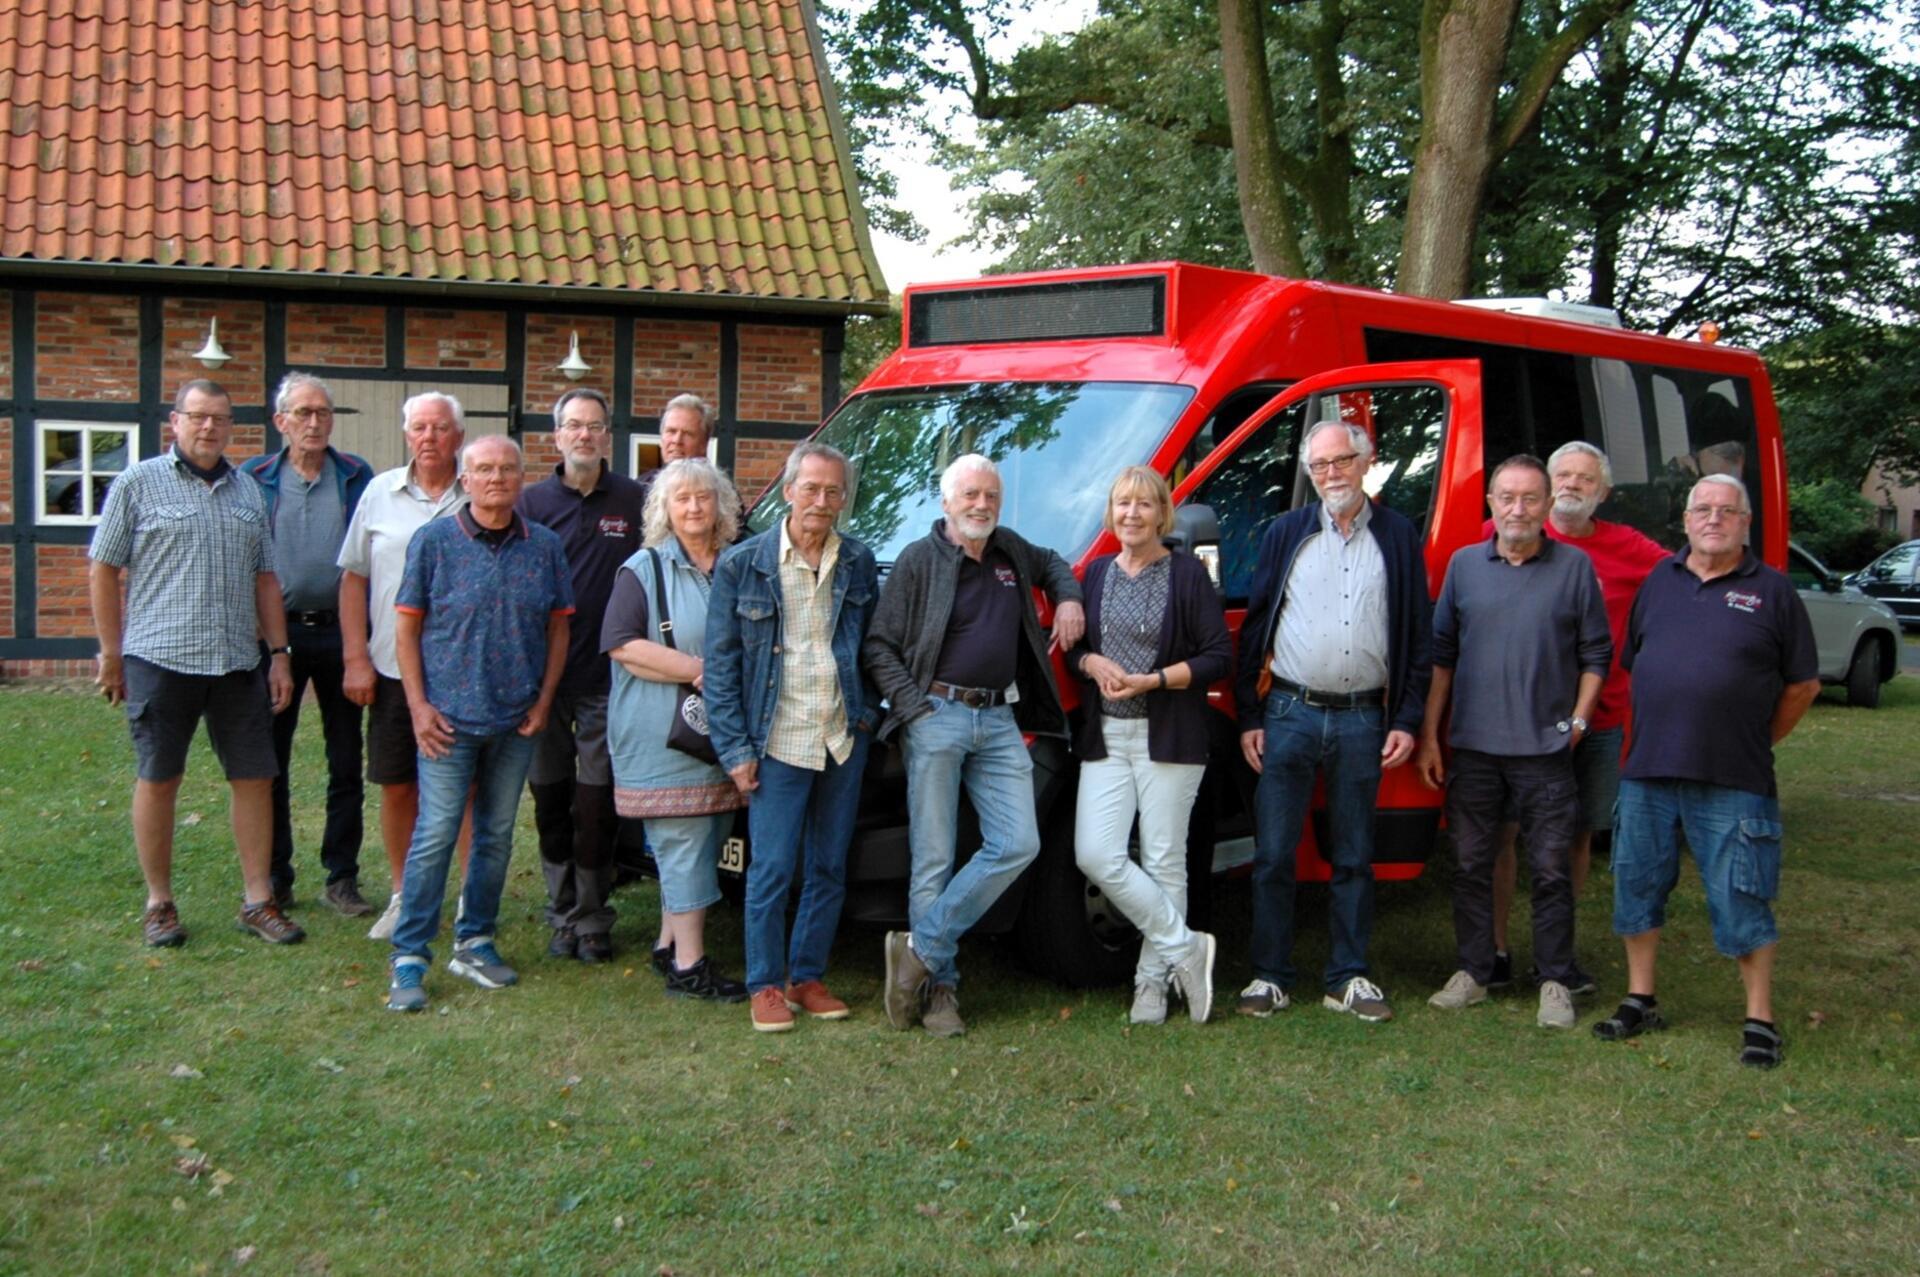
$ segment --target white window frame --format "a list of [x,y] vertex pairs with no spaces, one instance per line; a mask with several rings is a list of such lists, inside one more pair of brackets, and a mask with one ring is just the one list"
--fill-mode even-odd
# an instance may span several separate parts
[[[643,444],[649,444],[658,449],[661,445],[661,437],[657,431],[652,433],[634,433],[630,435],[629,448],[629,468],[627,472],[629,476],[637,477],[643,473],[640,467],[640,449]],[[718,466],[719,441],[716,434],[710,437],[706,454],[708,461]]]
[[[82,436],[79,476],[84,507],[91,504],[93,499],[92,437],[97,433],[112,432],[124,435],[128,441],[128,458],[125,469],[130,469],[141,459],[139,449],[139,424],[132,422],[109,422],[41,419],[33,424],[34,470],[34,502],[36,523],[49,526],[97,526],[100,516],[99,510],[78,514],[51,512],[46,508],[48,468],[45,446],[48,432],[79,432]],[[57,474],[73,473],[64,466]]]

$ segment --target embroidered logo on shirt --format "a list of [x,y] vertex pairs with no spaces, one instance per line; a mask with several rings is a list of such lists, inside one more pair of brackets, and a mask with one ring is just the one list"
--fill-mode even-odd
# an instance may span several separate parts
[[624,538],[629,535],[631,526],[629,520],[622,516],[616,515],[604,515],[599,520],[598,528],[602,536],[614,538]]
[[1735,590],[1728,590],[1724,596],[1727,606],[1750,614],[1756,612],[1763,602],[1762,597],[1756,594],[1742,592]]
[[996,579],[1000,584],[1008,588],[1017,588],[1018,582],[1016,573],[1011,567],[1003,566],[996,566],[994,570]]

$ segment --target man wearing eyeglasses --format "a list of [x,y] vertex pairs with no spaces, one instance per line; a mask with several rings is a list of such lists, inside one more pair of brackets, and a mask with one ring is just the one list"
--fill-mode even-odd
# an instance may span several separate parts
[[[141,930],[148,946],[178,946],[188,938],[174,902],[171,874],[177,797],[193,735],[202,718],[230,785],[233,831],[245,885],[238,926],[274,944],[298,942],[305,934],[276,904],[271,882],[272,784],[276,771],[271,717],[292,699],[287,627],[265,501],[257,484],[223,457],[234,426],[230,395],[215,382],[197,378],[181,386],[170,418],[174,447],[125,471],[110,488],[90,550],[90,597],[100,646],[97,682],[110,703],[125,703],[138,764],[132,809],[134,842],[148,892]],[[259,647],[263,638],[270,651],[264,664]]]
[[1819,691],[1817,654],[1809,616],[1791,581],[1746,548],[1753,514],[1745,485],[1732,475],[1711,475],[1693,484],[1684,516],[1689,545],[1654,568],[1634,601],[1621,661],[1631,675],[1632,725],[1617,809],[1613,855],[1615,932],[1624,938],[1629,992],[1613,1015],[1593,1026],[1597,1037],[1618,1041],[1664,1026],[1655,995],[1655,970],[1667,898],[1678,878],[1682,834],[1700,870],[1716,949],[1736,961],[1747,1001],[1739,1060],[1743,1065],[1768,1069],[1780,1063],[1785,1044],[1774,1020],[1770,985],[1778,936],[1771,905],[1778,889],[1782,836],[1772,748],[1791,732]]
[[1392,1018],[1386,993],[1369,978],[1368,950],[1373,918],[1373,823],[1381,774],[1412,757],[1430,678],[1428,582],[1418,532],[1404,516],[1369,500],[1362,484],[1375,456],[1372,438],[1364,429],[1335,419],[1316,423],[1304,437],[1305,466],[1319,500],[1274,518],[1263,537],[1243,627],[1236,691],[1243,757],[1257,774],[1252,957],[1254,978],[1238,999],[1238,1013],[1264,1018],[1291,1005],[1296,853],[1319,774],[1324,778],[1327,801],[1326,838],[1319,849],[1331,866],[1331,956],[1323,977],[1323,1007],[1375,1023]]
[[288,707],[274,718],[274,749],[279,772],[272,785],[273,825],[272,883],[276,902],[284,911],[292,907],[294,878],[289,779],[292,749],[306,688],[312,684],[321,717],[329,777],[320,857],[327,876],[322,900],[344,916],[364,916],[372,911],[358,890],[358,857],[363,838],[362,711],[344,692],[345,665],[338,609],[340,570],[336,562],[348,525],[373,473],[366,460],[330,446],[335,415],[329,387],[317,376],[296,371],[285,376],[276,394],[274,424],[287,444],[281,451],[246,460],[240,468],[258,483],[265,498],[287,619],[293,687]]
[[641,546],[645,492],[641,484],[611,470],[611,416],[607,399],[597,389],[573,388],[560,395],[553,408],[554,440],[562,458],[550,476],[524,489],[519,500],[520,515],[559,534],[569,563],[575,614],[564,673],[545,730],[538,739],[528,777],[548,894],[549,955],[596,964],[612,958],[610,933],[616,915],[608,902],[612,887],[617,823],[606,739],[609,663],[597,645],[616,571]]

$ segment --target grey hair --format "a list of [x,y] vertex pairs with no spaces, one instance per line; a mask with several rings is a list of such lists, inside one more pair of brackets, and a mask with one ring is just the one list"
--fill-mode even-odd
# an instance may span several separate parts
[[285,414],[289,409],[289,403],[296,392],[306,388],[318,389],[326,398],[330,409],[333,404],[333,397],[329,386],[322,378],[310,373],[296,371],[289,373],[283,378],[275,392],[274,401],[275,414]]
[[524,453],[519,443],[509,435],[481,435],[464,444],[459,454],[460,469],[466,469],[468,456],[478,448],[496,444],[504,444],[511,450],[524,469],[525,462]]
[[1711,484],[1724,486],[1732,489],[1738,497],[1739,509],[1742,514],[1751,515],[1752,508],[1747,487],[1741,479],[1736,476],[1728,474],[1714,474],[1700,477],[1689,490],[1686,504],[1689,508],[1693,505],[1695,496],[1701,487]]
[[457,429],[464,435],[464,410],[459,400],[451,394],[437,391],[426,391],[408,398],[402,405],[402,422],[403,430],[409,425],[415,412],[432,402],[439,402],[445,404],[451,412]]
[[648,492],[643,515],[643,544],[649,548],[663,544],[674,537],[669,516],[670,501],[681,488],[690,485],[715,492],[716,502],[714,535],[717,549],[732,544],[738,535],[741,524],[741,500],[734,486],[719,469],[703,458],[684,458],[670,463],[657,473]]
[[999,472],[994,462],[982,454],[968,453],[954,460],[942,471],[939,482],[943,501],[952,500],[958,491],[958,482],[960,475],[973,470],[983,470],[999,478]]
[[697,413],[700,418],[703,431],[710,437],[712,433],[714,410],[704,399],[693,393],[683,393],[669,400],[662,410],[659,421],[663,422],[668,414],[675,411],[691,411]]
[[560,426],[566,406],[575,399],[586,399],[597,403],[601,408],[607,424],[611,427],[613,416],[608,399],[601,391],[588,387],[573,387],[562,393],[555,401],[552,412],[553,425],[556,431]]
[[844,487],[851,489],[854,481],[853,465],[842,451],[832,446],[812,439],[798,444],[791,452],[786,461],[780,482],[783,489],[796,482],[802,465],[808,457],[818,457],[838,464],[842,470]]
[[1375,454],[1375,446],[1372,438],[1364,428],[1339,419],[1324,419],[1309,427],[1301,443],[1301,451],[1303,459],[1314,437],[1322,431],[1331,428],[1338,428],[1346,431],[1350,444],[1363,460],[1371,460]]
[[1609,458],[1602,449],[1584,440],[1572,440],[1556,448],[1547,459],[1550,483],[1552,472],[1567,455],[1580,454],[1590,456],[1598,463],[1601,485],[1611,490],[1613,483],[1613,475]]

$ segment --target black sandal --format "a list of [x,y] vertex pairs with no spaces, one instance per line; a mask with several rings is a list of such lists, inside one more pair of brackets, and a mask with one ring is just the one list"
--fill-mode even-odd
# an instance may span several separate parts
[[1666,1025],[1656,1006],[1649,1000],[1630,993],[1611,1016],[1594,1024],[1593,1031],[1596,1036],[1606,1041],[1623,1041],[1645,1032],[1664,1029]]
[[1743,1043],[1739,1058],[1741,1065],[1762,1069],[1771,1069],[1781,1064],[1784,1052],[1784,1037],[1771,1025],[1748,1018],[1743,1027]]

